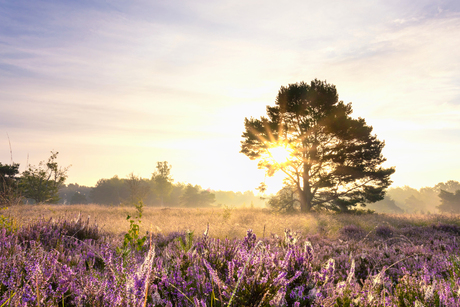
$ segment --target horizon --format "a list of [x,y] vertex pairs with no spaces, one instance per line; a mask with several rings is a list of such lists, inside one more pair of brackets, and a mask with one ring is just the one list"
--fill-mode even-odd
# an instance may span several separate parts
[[131,173],[149,179],[159,161],[168,161],[174,181],[200,185],[205,189],[240,192],[253,191],[265,180],[270,194],[282,188],[280,176],[265,179],[265,171],[257,169],[257,163],[239,153],[245,118],[265,116],[266,105],[274,106],[279,87],[303,81],[324,80],[336,86],[341,101],[352,102],[354,118],[363,117],[380,140],[384,140],[385,167],[396,166],[392,187],[409,186],[418,190],[451,180],[460,181],[460,70],[460,1],[376,1],[330,2],[296,1],[289,6],[274,1],[254,2],[159,2],[133,1],[128,3],[100,1],[71,3],[44,0],[31,3],[26,1],[0,2],[0,114],[1,163],[10,163],[10,143],[14,162],[19,163],[22,172],[27,164],[36,165],[49,157],[51,150],[60,152],[57,161],[61,167],[71,165],[66,182],[95,187],[97,180],[117,175],[123,179]]

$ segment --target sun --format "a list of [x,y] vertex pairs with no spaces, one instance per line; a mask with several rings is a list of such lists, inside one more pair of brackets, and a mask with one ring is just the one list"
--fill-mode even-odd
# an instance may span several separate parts
[[276,163],[281,164],[285,163],[290,159],[291,155],[290,149],[283,145],[277,145],[279,146],[272,147],[268,149],[269,155],[274,159]]

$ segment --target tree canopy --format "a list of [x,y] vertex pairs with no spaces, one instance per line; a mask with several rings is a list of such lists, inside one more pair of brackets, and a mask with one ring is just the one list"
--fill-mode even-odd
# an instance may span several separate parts
[[161,206],[164,206],[165,202],[169,202],[169,198],[173,190],[173,181],[172,177],[170,173],[172,166],[167,163],[169,162],[165,161],[163,162],[157,162],[156,171],[152,175],[153,189],[155,194],[160,201]]
[[183,207],[206,207],[210,205],[215,202],[215,195],[206,190],[202,190],[200,186],[188,184],[180,198],[180,201]]
[[70,166],[65,168],[59,167],[57,161],[58,152],[51,152],[51,155],[46,163],[43,161],[40,162],[38,167],[34,166],[30,166],[27,170],[23,172],[20,181],[20,185],[21,191],[24,197],[34,200],[37,203],[57,203],[59,200],[59,189],[64,183],[67,177],[67,172]]
[[18,183],[19,177],[16,176],[19,175],[19,164],[15,163],[11,163],[11,165],[4,164],[0,163],[0,206],[10,204],[20,199],[20,195],[18,189]]
[[338,100],[336,86],[315,79],[309,84],[302,82],[280,87],[274,106],[267,106],[267,117],[244,119],[245,130],[242,135],[241,152],[253,160],[258,160],[258,167],[265,170],[270,177],[279,169],[286,175],[285,184],[295,188],[302,213],[315,209],[322,209],[346,211],[350,208],[359,204],[363,205],[383,199],[386,188],[391,184],[390,175],[394,173],[394,168],[384,168],[381,164],[387,160],[381,155],[385,143],[372,134],[372,127],[367,125],[363,118],[351,118],[352,110],[351,103],[347,104]]

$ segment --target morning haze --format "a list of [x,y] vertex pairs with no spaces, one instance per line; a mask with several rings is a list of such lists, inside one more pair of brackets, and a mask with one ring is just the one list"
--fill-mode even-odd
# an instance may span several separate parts
[[70,165],[67,182],[94,187],[100,178],[125,177],[132,173],[148,179],[159,161],[167,161],[174,166],[175,181],[199,184],[205,189],[233,191],[254,191],[265,180],[269,193],[276,193],[282,186],[282,176],[272,179],[239,151],[245,118],[263,116],[267,105],[273,105],[279,88],[299,81],[326,80],[337,86],[341,101],[353,103],[353,117],[364,117],[385,146],[386,167],[396,166],[397,172],[392,176],[393,186],[428,187],[449,180],[459,180],[460,163],[458,158],[460,117],[458,64],[460,59],[460,5],[454,1],[395,2],[381,1],[327,2],[297,1],[288,6],[276,1],[238,4],[227,1],[215,3],[177,1],[148,3],[137,1],[127,3],[98,1],[81,3],[49,1],[1,2],[0,53],[0,127],[3,132],[0,161],[10,162],[10,155],[7,132],[11,141],[14,162],[20,163],[20,171],[25,171],[27,163],[34,165],[47,158],[51,150],[60,152],[59,160],[62,165]]

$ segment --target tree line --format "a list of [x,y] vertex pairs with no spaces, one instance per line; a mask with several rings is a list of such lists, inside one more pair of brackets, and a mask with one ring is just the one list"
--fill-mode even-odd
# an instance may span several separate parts
[[438,183],[432,187],[423,187],[418,190],[408,186],[398,187],[391,187],[387,190],[384,200],[368,205],[370,209],[386,213],[398,213],[421,214],[434,213],[438,211],[446,213],[460,213],[460,182],[452,180],[448,180],[450,181]]
[[[285,175],[284,186],[278,193],[268,199],[268,205],[279,211],[296,212],[326,211],[331,212],[349,212],[365,206],[386,210],[390,212],[426,212],[437,209],[443,212],[460,213],[460,187],[454,187],[456,182],[449,182],[430,189],[425,187],[416,193],[408,187],[390,189],[391,177],[396,167],[382,167],[386,159],[382,153],[385,143],[372,133],[373,129],[363,118],[352,118],[352,104],[339,101],[336,86],[316,79],[309,83],[301,82],[281,87],[275,100],[275,105],[266,107],[267,115],[259,118],[245,118],[240,151],[252,160],[257,160],[259,168],[265,170],[268,177],[281,170]],[[98,181],[95,187],[88,189],[76,185],[63,188],[67,169],[59,168],[56,162],[57,153],[53,153],[47,162],[41,162],[38,167],[30,167],[17,177],[19,164],[1,165],[3,198],[25,197],[36,202],[58,202],[60,189],[68,201],[67,193],[74,189],[69,203],[90,201],[96,203],[113,205],[125,202],[135,204],[141,201],[148,205],[167,206],[208,206],[216,202],[218,194],[190,184],[174,183],[170,174],[171,166],[166,162],[157,162],[157,169],[148,180],[131,174],[126,178],[115,177]],[[439,202],[435,207],[428,200],[438,196]],[[264,193],[266,188],[263,182],[257,190]],[[219,193],[222,197],[230,195]]]
[[[94,187],[83,186],[75,183],[65,184],[68,167],[60,167],[57,162],[57,152],[52,152],[48,160],[40,162],[39,166],[30,166],[20,175],[18,163],[7,165],[0,163],[0,205],[9,205],[22,202],[37,203],[84,204],[93,203],[110,206],[136,203],[141,201],[147,206],[190,207],[200,207],[225,205],[234,207],[255,206],[260,207],[267,206],[275,210],[285,212],[295,212],[300,210],[295,188],[286,186],[277,193],[262,199],[250,191],[243,192],[223,191],[208,191],[197,185],[182,183],[174,183],[171,174],[171,165],[166,161],[157,163],[156,171],[152,173],[151,178],[141,178],[130,173],[126,178],[113,177],[109,179],[100,179]],[[388,188],[383,200],[367,204],[367,208],[384,213],[434,213],[438,211],[446,213],[460,213],[460,182],[451,180],[444,183],[439,183],[432,187],[424,187],[418,190],[408,186]]]
[[28,165],[26,170],[20,174],[19,169],[19,164],[13,162],[9,165],[0,163],[0,205],[9,205],[25,201],[30,200],[36,203],[55,203],[59,201],[59,197],[58,193],[67,178],[67,172],[70,167],[62,167],[58,165],[57,160],[58,152],[52,152],[47,161],[41,161],[38,166]]
[[226,205],[235,207],[244,205],[263,206],[263,201],[252,192],[214,191],[203,189],[202,186],[183,183],[174,183],[171,173],[171,165],[166,161],[157,163],[156,169],[149,178],[142,178],[131,173],[125,178],[121,178],[116,175],[108,179],[100,179],[94,187],[85,186],[74,183],[66,185],[68,167],[60,167],[57,162],[58,152],[52,152],[48,160],[40,162],[38,166],[30,166],[20,174],[18,163],[4,164],[0,163],[0,204],[4,206],[17,203],[82,204],[92,203],[112,206],[124,204],[136,204],[140,202],[147,206],[174,207],[205,207]]
[[100,179],[94,187],[81,186],[77,184],[69,184],[62,187],[59,192],[61,203],[72,204],[78,204],[93,203],[112,206],[114,205],[138,203],[141,200],[145,206],[170,207],[207,207],[214,206],[219,207],[223,205],[237,207],[247,205],[248,207],[252,205],[260,207],[265,203],[251,191],[242,192],[224,191],[216,191],[205,189],[198,185],[194,185],[180,182],[175,183],[171,175],[171,165],[166,161],[162,162],[157,162],[156,170],[150,178],[142,178],[133,174],[128,175],[125,179],[117,176],[107,179]]

